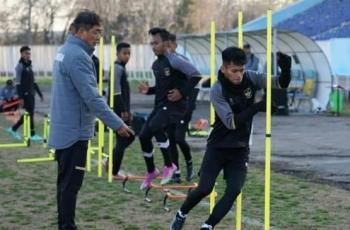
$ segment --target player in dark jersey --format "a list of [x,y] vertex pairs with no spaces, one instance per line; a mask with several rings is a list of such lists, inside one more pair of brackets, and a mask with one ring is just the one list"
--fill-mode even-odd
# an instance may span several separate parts
[[[213,129],[207,141],[207,146],[200,172],[200,180],[197,188],[190,193],[176,214],[170,226],[170,230],[178,230],[182,229],[187,215],[203,198],[210,194],[213,188],[217,177],[221,170],[223,170],[226,183],[225,193],[215,206],[209,217],[202,226],[201,230],[212,230],[228,212],[231,208],[236,198],[240,193],[246,177],[249,154],[249,141],[253,117],[257,112],[266,110],[266,103],[265,99],[256,103],[254,101],[255,92],[260,89],[266,87],[266,75],[252,71],[245,71],[246,57],[242,49],[234,47],[229,47],[222,52],[222,57],[223,63],[218,74],[218,80],[211,89],[210,98],[215,110],[215,121]],[[272,86],[275,87],[287,88],[290,82],[291,58],[287,55],[278,52],[278,64],[281,69],[281,74],[277,77],[272,77]]]

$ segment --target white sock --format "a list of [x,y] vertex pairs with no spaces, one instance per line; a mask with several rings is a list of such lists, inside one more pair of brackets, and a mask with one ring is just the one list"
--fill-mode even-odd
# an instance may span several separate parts
[[204,224],[200,227],[203,228],[207,228],[211,230],[214,228],[212,226],[207,224]]
[[186,218],[187,215],[183,214],[179,208],[178,213],[178,215],[183,218]]

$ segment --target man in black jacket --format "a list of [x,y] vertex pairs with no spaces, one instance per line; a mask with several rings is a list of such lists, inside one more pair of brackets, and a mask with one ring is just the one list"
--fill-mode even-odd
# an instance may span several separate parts
[[[43,96],[41,92],[39,87],[35,81],[34,74],[32,67],[31,54],[31,49],[27,46],[22,46],[20,50],[21,57],[15,69],[16,71],[16,76],[15,80],[17,89],[18,96],[23,100],[23,107],[30,117],[30,136],[31,134],[30,140],[35,141],[42,141],[42,137],[36,134],[35,135],[34,123],[35,101],[35,92],[37,92],[43,102]],[[5,130],[10,133],[15,139],[21,139],[20,135],[16,130],[23,124],[24,116],[22,115],[15,125]]]
[[[178,211],[171,224],[170,230],[179,230],[183,227],[187,214],[205,197],[210,194],[215,184],[216,179],[221,170],[223,170],[226,183],[225,193],[217,203],[209,217],[202,226],[200,230],[211,230],[218,224],[231,208],[236,198],[241,191],[246,177],[249,155],[249,141],[253,117],[257,112],[266,110],[266,103],[265,99],[256,103],[254,101],[255,92],[260,89],[266,87],[266,75],[252,71],[245,71],[246,57],[242,49],[234,47],[229,47],[222,52],[222,57],[223,63],[218,74],[218,80],[211,89],[210,99],[215,109],[215,122],[211,133],[207,141],[207,147],[201,167],[200,174],[200,180],[197,188],[189,194],[185,201]],[[278,64],[281,69],[280,76],[272,78],[272,86],[275,87],[287,88],[290,82],[291,57],[278,52]]]

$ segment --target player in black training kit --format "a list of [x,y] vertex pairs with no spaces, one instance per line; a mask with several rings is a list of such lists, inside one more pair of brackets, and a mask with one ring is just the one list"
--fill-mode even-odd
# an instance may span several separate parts
[[152,68],[155,78],[155,87],[150,87],[146,84],[141,84],[139,87],[140,92],[147,94],[155,94],[155,103],[154,108],[143,127],[139,135],[141,147],[147,168],[147,172],[144,180],[140,188],[143,189],[149,188],[153,179],[159,175],[159,171],[155,168],[153,156],[153,151],[152,136],[156,138],[164,159],[164,166],[161,184],[165,184],[170,181],[177,168],[175,164],[173,164],[169,150],[169,141],[165,131],[170,125],[174,124],[180,120],[186,112],[187,102],[187,95],[193,88],[195,84],[190,80],[201,74],[188,62],[174,54],[168,52],[168,46],[169,32],[161,28],[154,28],[149,31],[151,38],[151,46],[157,58],[153,63]]
[[[28,112],[30,119],[30,136],[31,134],[30,140],[33,141],[38,141],[38,142],[42,141],[42,137],[36,134],[34,125],[35,105],[35,94],[37,93],[43,102],[43,95],[38,85],[35,80],[35,75],[33,69],[31,57],[31,49],[27,46],[22,46],[20,50],[21,57],[15,69],[16,71],[16,75],[15,79],[18,97],[23,100],[23,107],[26,112]],[[5,130],[10,133],[15,139],[21,139],[21,137],[17,131],[19,127],[23,125],[24,119],[24,115],[22,115],[18,121],[11,127]]]
[[[179,163],[179,153],[177,147],[178,145],[183,155],[185,160],[186,166],[186,181],[191,181],[194,175],[192,158],[191,149],[189,144],[186,140],[186,133],[188,130],[189,123],[192,118],[192,114],[195,109],[196,105],[196,99],[198,95],[199,89],[194,87],[190,93],[189,91],[188,98],[188,102],[186,112],[184,116],[175,124],[174,124],[167,129],[168,134],[170,143],[170,149],[172,157],[174,163],[177,167],[177,171],[175,173],[173,177],[172,182],[177,183],[181,183],[181,177]],[[189,62],[189,60],[184,56],[176,52],[177,45],[176,38],[176,34],[169,34],[169,51]],[[191,84],[197,85],[201,78],[200,76],[196,77],[191,77]]]
[[[257,112],[266,110],[266,103],[265,99],[256,103],[254,102],[255,92],[260,89],[266,87],[266,75],[252,71],[245,71],[246,57],[242,49],[234,47],[228,47],[222,53],[222,57],[223,63],[218,73],[218,80],[211,89],[210,98],[215,110],[215,121],[213,129],[207,141],[207,146],[200,172],[200,180],[197,188],[190,193],[176,214],[170,226],[170,230],[178,230],[182,229],[187,215],[203,198],[210,194],[213,188],[217,177],[221,170],[223,170],[226,183],[225,193],[215,206],[209,217],[202,226],[200,230],[209,230],[214,228],[228,212],[231,208],[236,198],[240,193],[246,177],[249,154],[249,141],[253,117]],[[282,53],[278,53],[278,64],[281,69],[281,74],[277,77],[272,77],[272,86],[275,87],[287,88],[290,82],[291,58],[287,55]]]
[[[122,118],[126,125],[131,126],[132,116],[130,110],[130,88],[128,78],[128,74],[126,69],[126,65],[130,58],[131,51],[131,47],[129,43],[122,42],[117,45],[117,59],[115,62],[115,69],[114,84],[115,82],[114,106],[113,110],[118,116]],[[119,173],[122,162],[126,148],[134,141],[135,137],[133,134],[128,137],[124,137],[116,133],[116,144],[113,150],[113,166],[112,173],[114,178],[122,177],[125,176]],[[105,165],[108,165],[108,157],[104,162]]]

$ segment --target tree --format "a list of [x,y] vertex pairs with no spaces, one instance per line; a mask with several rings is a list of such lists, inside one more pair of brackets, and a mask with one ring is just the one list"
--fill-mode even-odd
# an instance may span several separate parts
[[20,22],[23,23],[24,29],[25,27],[26,43],[28,44],[32,44],[32,31],[33,21],[32,23],[33,10],[39,0],[27,0],[23,2],[23,13],[20,19]]
[[62,5],[57,4],[57,1],[49,0],[42,0],[41,6],[42,4],[43,8],[43,18],[44,16],[43,25],[43,35],[44,43],[46,44],[50,44],[54,43],[54,34],[53,27],[57,13],[57,12],[60,8]]
[[[120,0],[0,0],[1,7],[0,28],[2,34],[0,42],[3,44],[15,43],[42,44],[63,43],[67,33],[70,24],[77,13],[81,10],[86,9],[93,10],[101,16],[104,35],[108,43],[112,34],[116,35],[117,41],[125,40],[131,43],[146,43],[148,39],[148,30],[152,27],[164,27],[174,33],[189,33],[208,32],[210,29],[210,21],[216,21],[217,31],[227,31],[237,27],[237,14],[240,9],[244,12],[244,23],[265,14],[267,9],[275,9],[297,0],[236,0],[238,1],[227,0]],[[53,27],[58,20],[63,21],[65,25],[63,31],[54,33]]]
[[175,13],[174,16],[175,17],[174,24],[170,27],[174,29],[174,32],[188,33],[192,31],[192,27],[190,19],[191,10],[191,6],[194,4],[193,0],[181,0],[177,6],[176,7]]

